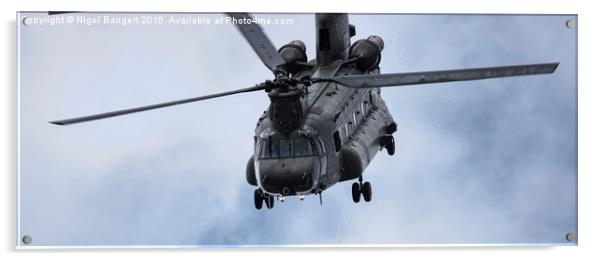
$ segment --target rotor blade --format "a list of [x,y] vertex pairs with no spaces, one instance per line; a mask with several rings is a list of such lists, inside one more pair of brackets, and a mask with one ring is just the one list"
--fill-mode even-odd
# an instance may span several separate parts
[[477,68],[454,70],[401,73],[370,75],[353,75],[337,76],[330,78],[314,78],[311,82],[334,82],[352,88],[367,88],[408,85],[435,83],[475,80],[502,77],[522,76],[526,75],[547,74],[553,73],[556,69],[559,63],[547,63],[545,64],[536,64],[495,67]]
[[191,98],[168,102],[134,108],[115,111],[80,117],[74,118],[55,121],[49,122],[57,125],[67,125],[102,119],[118,116],[139,112],[151,110],[165,107],[177,105],[199,101],[231,95],[241,93],[251,92],[256,91],[263,90],[266,88],[265,84],[261,84],[256,86],[247,88],[240,89],[232,91],[225,92],[202,96]]
[[251,22],[254,19],[247,13],[225,13],[234,20],[231,22],[234,23],[252,47],[256,53],[265,65],[267,67],[273,72],[277,70],[279,65],[284,64],[284,61],[260,26],[258,24]]

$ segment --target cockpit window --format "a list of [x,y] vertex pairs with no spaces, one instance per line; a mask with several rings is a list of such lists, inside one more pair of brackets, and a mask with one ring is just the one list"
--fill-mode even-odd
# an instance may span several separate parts
[[259,143],[259,153],[260,157],[264,157],[264,155],[270,155],[270,147],[268,143],[269,142],[263,141]]
[[273,158],[277,158],[300,157],[317,155],[317,150],[315,141],[309,138],[281,139],[273,139],[272,138],[265,140],[261,140],[259,147],[259,158],[266,159]]
[[271,140],[268,142],[269,154],[267,155],[279,155],[280,147],[278,143]]
[[314,151],[312,144],[314,142],[311,142],[311,144],[309,139],[294,139],[295,156],[310,156],[315,154]]
[[293,151],[293,144],[292,140],[288,140],[282,139],[284,140],[280,140],[280,154],[279,156],[283,158],[287,157],[291,157],[294,156]]

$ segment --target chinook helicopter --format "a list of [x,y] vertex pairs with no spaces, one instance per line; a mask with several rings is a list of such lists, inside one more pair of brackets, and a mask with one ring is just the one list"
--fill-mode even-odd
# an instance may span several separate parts
[[[292,41],[277,50],[258,24],[246,13],[227,13],[228,18],[236,26],[267,68],[273,72],[274,78],[251,87],[181,100],[50,122],[57,125],[67,125],[91,121],[247,92],[265,91],[270,100],[270,105],[259,118],[255,129],[253,154],[248,160],[246,167],[246,181],[257,188],[253,191],[254,205],[257,209],[274,207],[275,197],[282,203],[287,196],[298,196],[302,201],[307,194],[319,195],[322,205],[322,192],[341,181],[358,180],[351,185],[352,200],[357,203],[363,198],[368,203],[372,198],[372,190],[370,182],[364,180],[363,172],[379,151],[384,150],[390,155],[395,154],[395,143],[393,135],[398,128],[381,95],[380,87],[384,87],[475,80],[493,78],[554,73],[559,63],[534,64],[453,70],[381,74],[379,65],[384,47],[384,39],[375,35],[351,43],[351,38],[356,34],[355,26],[348,23],[348,14],[321,13],[315,14],[316,43],[316,59],[308,60],[305,44],[299,40]],[[51,12],[49,14],[58,15],[69,12]]]

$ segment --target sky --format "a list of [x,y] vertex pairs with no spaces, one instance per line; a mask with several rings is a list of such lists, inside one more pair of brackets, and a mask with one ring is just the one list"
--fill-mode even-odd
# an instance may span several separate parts
[[[564,244],[567,232],[577,235],[577,146],[576,28],[567,28],[566,21],[577,17],[554,15],[350,15],[350,23],[355,25],[357,33],[352,42],[376,33],[384,39],[383,57],[380,65],[382,73],[437,70],[552,62],[561,63],[554,74],[547,75],[425,85],[383,88],[383,97],[398,125],[395,156],[380,152],[365,171],[363,179],[372,183],[372,202],[352,202],[350,181],[338,184],[323,193],[323,206],[314,195],[303,201],[290,197],[270,210],[256,210],[253,205],[253,187],[245,182],[245,166],[253,151],[253,132],[257,119],[270,103],[264,92],[244,94],[66,127],[51,125],[49,121],[145,105],[247,87],[273,77],[232,24],[179,25],[158,23],[158,16],[185,17],[198,15],[139,14],[153,24],[19,24],[19,236],[30,235],[34,246],[167,246],[364,244]],[[276,47],[295,39],[304,40],[309,58],[315,57],[314,17],[310,14],[255,14],[259,17],[292,19],[293,25],[262,25]],[[220,19],[221,14],[199,14],[209,20]],[[21,16],[44,17],[42,13],[26,13]],[[107,14],[111,17],[131,17],[135,15]]]

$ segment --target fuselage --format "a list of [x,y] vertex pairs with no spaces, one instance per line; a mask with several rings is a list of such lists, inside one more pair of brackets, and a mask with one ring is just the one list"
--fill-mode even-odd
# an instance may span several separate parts
[[[313,83],[311,87],[301,86],[292,86],[290,92],[283,93],[279,90],[272,90],[269,95],[272,100],[270,107],[261,115],[256,126],[254,140],[254,154],[249,160],[247,168],[247,180],[267,193],[274,195],[295,195],[319,193],[340,181],[358,178],[373,158],[382,148],[381,137],[389,131],[387,127],[394,123],[381,96],[379,88],[352,89],[331,82]],[[310,66],[296,73],[295,78],[309,76],[313,78],[330,77],[338,75],[369,74],[379,74],[379,67],[368,70],[359,70],[355,63],[349,61],[350,37],[354,32],[347,22],[347,14],[316,14],[317,51],[316,59],[309,62]],[[281,96],[288,100],[296,94],[298,99],[294,105],[291,99],[281,103]]]

